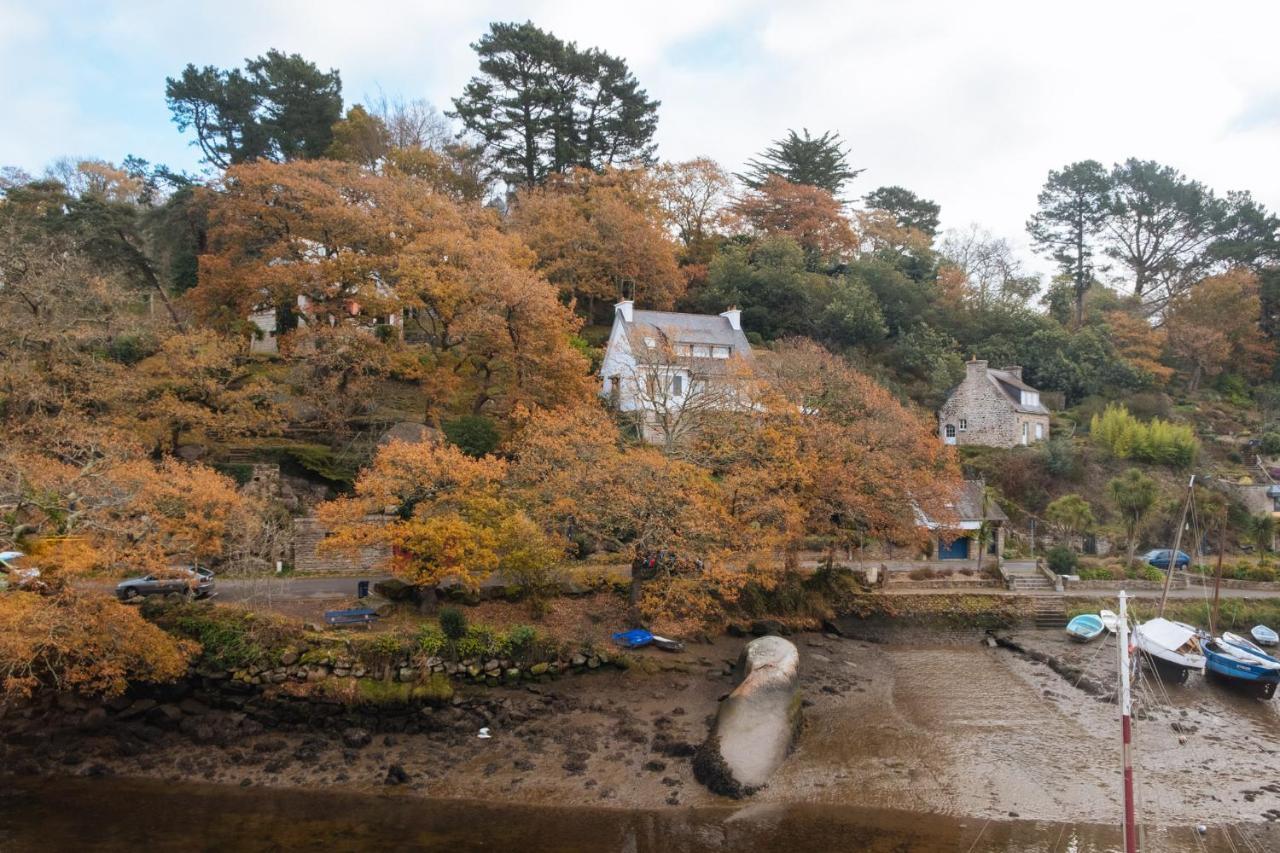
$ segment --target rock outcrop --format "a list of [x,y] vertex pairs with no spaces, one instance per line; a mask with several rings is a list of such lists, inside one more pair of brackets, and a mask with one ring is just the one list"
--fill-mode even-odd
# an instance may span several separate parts
[[742,680],[721,704],[711,733],[694,757],[693,767],[696,778],[714,792],[733,797],[746,796],[763,787],[788,754],[800,725],[799,652],[791,641],[775,636],[765,636],[752,641],[743,648],[737,668]]

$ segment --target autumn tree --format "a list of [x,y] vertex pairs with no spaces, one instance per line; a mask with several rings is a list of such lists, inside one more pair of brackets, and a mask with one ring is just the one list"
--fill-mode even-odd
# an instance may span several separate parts
[[341,83],[337,70],[323,71],[300,55],[271,50],[264,55],[246,61],[244,70],[188,65],[178,77],[166,79],[166,97],[173,120],[180,131],[193,130],[195,142],[211,165],[220,169],[261,158],[280,161],[323,157],[333,140],[333,125],[339,120],[342,106]]
[[1060,170],[1051,170],[1037,199],[1038,210],[1027,223],[1027,228],[1037,249],[1047,254],[1058,264],[1062,274],[1070,277],[1075,295],[1075,322],[1077,326],[1083,323],[1085,294],[1093,282],[1095,274],[1092,261],[1096,241],[1112,212],[1111,177],[1100,163],[1091,159],[1070,164]]
[[1105,312],[1104,320],[1109,337],[1119,355],[1140,374],[1148,377],[1155,382],[1164,382],[1170,379],[1175,371],[1161,361],[1168,341],[1168,329],[1165,325],[1155,326],[1148,320],[1129,311],[1117,309]]
[[756,188],[739,199],[733,208],[757,235],[784,235],[790,237],[805,250],[811,267],[816,269],[824,261],[846,258],[855,251],[858,241],[853,229],[840,204],[828,189],[815,186],[790,182],[776,175],[770,175]]
[[562,173],[576,167],[592,169],[648,163],[652,160],[659,102],[650,100],[624,61],[597,48],[582,49],[528,23],[492,23],[488,32],[472,45],[480,60],[479,74],[469,81],[462,95],[454,99],[451,115],[459,119],[466,129],[480,138],[490,158],[497,164],[501,178],[510,185],[528,187],[542,182],[548,175]]
[[1249,377],[1260,378],[1268,373],[1277,356],[1274,346],[1263,334],[1259,321],[1261,311],[1257,276],[1242,268],[1207,278],[1188,291],[1176,295],[1169,303],[1165,316],[1168,346],[1172,356],[1188,373],[1188,390],[1195,391],[1204,377],[1214,377],[1227,368]]
[[657,171],[659,198],[668,219],[685,248],[687,257],[696,262],[706,263],[708,248],[725,229],[731,217],[730,209],[733,186],[732,176],[713,160],[704,156],[690,160],[673,163],[664,163]]
[[738,177],[753,190],[761,190],[775,177],[790,183],[822,189],[832,196],[838,196],[845,183],[864,171],[852,169],[848,161],[848,153],[838,132],[828,131],[817,137],[812,137],[806,127],[801,135],[790,129],[784,138],[774,142],[758,157],[748,162],[746,172]]
[[586,304],[587,317],[595,318],[597,304],[609,305],[620,298],[632,298],[646,308],[669,309],[683,292],[684,282],[676,262],[677,246],[665,230],[656,188],[647,173],[611,171],[599,175],[580,169],[547,182],[545,186],[525,190],[515,198],[511,226],[537,255],[537,266],[564,295]]

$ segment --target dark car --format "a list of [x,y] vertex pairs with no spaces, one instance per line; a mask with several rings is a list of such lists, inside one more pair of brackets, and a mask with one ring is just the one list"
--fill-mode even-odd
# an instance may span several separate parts
[[[1144,562],[1168,572],[1174,551],[1170,549],[1156,549],[1145,553],[1142,558]],[[1191,558],[1184,552],[1178,550],[1176,560],[1176,569],[1186,569],[1190,564]]]
[[208,569],[198,566],[174,568],[121,582],[116,586],[116,596],[124,602],[142,596],[176,594],[198,598],[206,598],[215,595],[214,574]]

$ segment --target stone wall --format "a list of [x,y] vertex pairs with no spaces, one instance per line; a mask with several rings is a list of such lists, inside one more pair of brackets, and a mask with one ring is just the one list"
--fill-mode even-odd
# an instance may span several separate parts
[[[391,556],[390,549],[384,546],[364,547],[355,555],[321,550],[320,545],[331,533],[315,515],[294,518],[294,534],[292,548],[292,563],[294,571],[300,574],[341,574],[386,573]],[[386,521],[380,517],[369,517],[372,522]]]

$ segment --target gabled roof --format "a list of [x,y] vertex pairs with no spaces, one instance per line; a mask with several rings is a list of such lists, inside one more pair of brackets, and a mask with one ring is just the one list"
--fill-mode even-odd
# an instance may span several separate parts
[[1000,508],[994,500],[987,500],[985,517],[983,513],[983,495],[985,487],[984,482],[977,480],[965,480],[951,503],[951,507],[960,521],[1007,521],[1008,517]]
[[[643,310],[634,310],[632,322],[627,322],[621,313],[615,314],[615,321],[622,324],[623,332],[629,340],[634,357],[639,361],[645,361],[645,353],[651,350],[645,338],[655,339],[668,346],[697,344],[730,347],[732,357],[753,360],[752,349],[741,329],[734,329],[728,318],[718,315],[707,315]],[[726,369],[727,360],[723,358],[695,357],[698,363],[718,372]],[[689,355],[680,358],[695,358]]]
[[1038,395],[1039,391],[1026,383],[1009,371],[987,368],[987,377],[997,389],[1008,401],[1017,412],[1032,414],[1039,414],[1050,415],[1049,410],[1043,404],[1038,402],[1034,405],[1023,405],[1022,400],[1022,391],[1028,391]]

